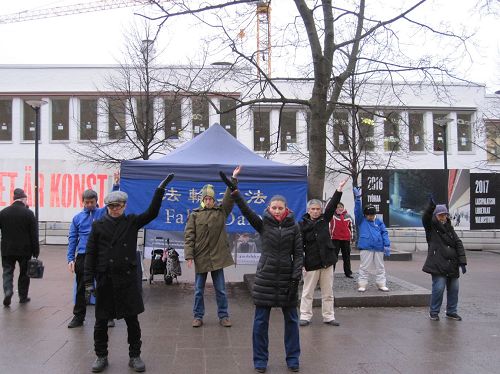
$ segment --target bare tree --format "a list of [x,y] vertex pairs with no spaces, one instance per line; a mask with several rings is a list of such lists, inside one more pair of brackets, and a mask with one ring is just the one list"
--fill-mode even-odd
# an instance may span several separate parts
[[178,87],[178,74],[186,76],[174,67],[163,67],[158,65],[157,61],[159,54],[156,50],[156,32],[146,21],[139,26],[135,25],[125,37],[123,60],[118,66],[106,79],[104,90],[100,91],[97,111],[107,124],[97,131],[90,126],[86,127],[84,123],[80,123],[80,138],[86,141],[71,146],[71,151],[77,154],[82,161],[99,163],[106,165],[115,164],[125,159],[149,159],[154,156],[164,154],[175,147],[176,140],[183,129],[181,120],[183,116],[181,104],[183,96]]
[[[380,8],[363,0],[353,0],[340,3],[329,0],[318,0],[314,1],[294,0],[295,12],[289,12],[286,20],[282,22],[283,28],[273,35],[277,37],[272,44],[274,61],[279,58],[286,58],[286,66],[293,65],[303,83],[300,95],[284,90],[277,77],[271,78],[258,59],[265,53],[242,44],[240,38],[255,20],[255,1],[234,1],[221,0],[202,4],[192,1],[171,0],[162,9],[161,21],[164,25],[173,17],[190,15],[217,32],[216,36],[206,40],[216,52],[226,51],[225,55],[233,65],[244,64],[252,66],[259,72],[258,77],[242,82],[240,106],[255,105],[259,103],[272,103],[284,106],[294,105],[306,108],[310,119],[308,139],[310,152],[308,156],[309,197],[321,198],[325,179],[325,168],[327,164],[327,129],[332,116],[341,108],[348,109],[353,120],[359,116],[351,115],[361,109],[357,103],[343,100],[342,93],[353,78],[358,82],[368,78],[386,82],[403,81],[416,81],[434,85],[437,94],[446,99],[446,92],[440,90],[444,79],[457,79],[453,74],[453,68],[466,52],[467,36],[463,30],[451,31],[450,25],[434,25],[422,20],[427,0],[421,0],[394,4],[380,3]],[[363,123],[353,122],[351,137],[355,151],[347,161],[355,184],[360,170],[360,162],[369,156],[369,152],[359,153],[367,139],[363,135]],[[426,52],[415,53],[411,41],[419,36],[439,40],[449,48],[446,53]],[[283,78],[290,82],[295,79],[289,75]],[[304,90],[309,91],[309,97],[304,99]],[[275,143],[279,144],[279,133]]]

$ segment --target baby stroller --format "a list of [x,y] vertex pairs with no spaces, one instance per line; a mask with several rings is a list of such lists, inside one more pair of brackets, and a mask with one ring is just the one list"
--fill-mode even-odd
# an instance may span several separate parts
[[172,284],[174,279],[178,281],[176,277],[181,276],[182,272],[178,252],[174,248],[170,246],[168,238],[167,240],[167,246],[164,251],[162,259],[166,265],[166,270],[164,279],[166,284]]
[[165,239],[157,236],[156,241],[163,239],[163,248],[156,248],[151,251],[151,261],[150,268],[149,285],[154,281],[154,275],[163,274],[166,284],[166,265],[163,259],[164,250],[165,246]]

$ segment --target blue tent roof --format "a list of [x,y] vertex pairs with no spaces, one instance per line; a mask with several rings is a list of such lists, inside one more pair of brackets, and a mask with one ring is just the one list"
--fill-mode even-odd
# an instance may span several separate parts
[[243,181],[307,181],[307,171],[306,166],[288,165],[263,158],[256,154],[236,139],[218,124],[214,124],[204,132],[163,157],[152,160],[134,160],[122,161],[121,168],[121,177],[133,179],[161,179],[169,173],[175,173],[176,180],[204,181],[220,180],[218,173],[221,169],[229,175],[237,165],[242,165],[243,169],[239,179]]

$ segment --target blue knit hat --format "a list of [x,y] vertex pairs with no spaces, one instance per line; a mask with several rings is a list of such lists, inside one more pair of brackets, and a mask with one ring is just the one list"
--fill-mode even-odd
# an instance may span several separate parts
[[436,205],[435,209],[433,214],[435,215],[442,214],[448,214],[448,210],[445,204],[439,204],[441,205]]

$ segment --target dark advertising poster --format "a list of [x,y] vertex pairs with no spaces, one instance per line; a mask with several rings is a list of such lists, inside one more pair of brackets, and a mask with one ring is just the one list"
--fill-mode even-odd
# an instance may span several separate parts
[[363,208],[367,205],[371,205],[375,206],[378,215],[386,224],[389,211],[389,180],[390,172],[386,170],[365,170],[362,175],[362,198]]
[[500,229],[499,209],[496,209],[496,202],[499,201],[500,195],[500,190],[499,185],[500,179],[499,174],[493,174],[479,173],[470,175],[470,196],[471,216],[470,229],[473,230],[496,229]]

